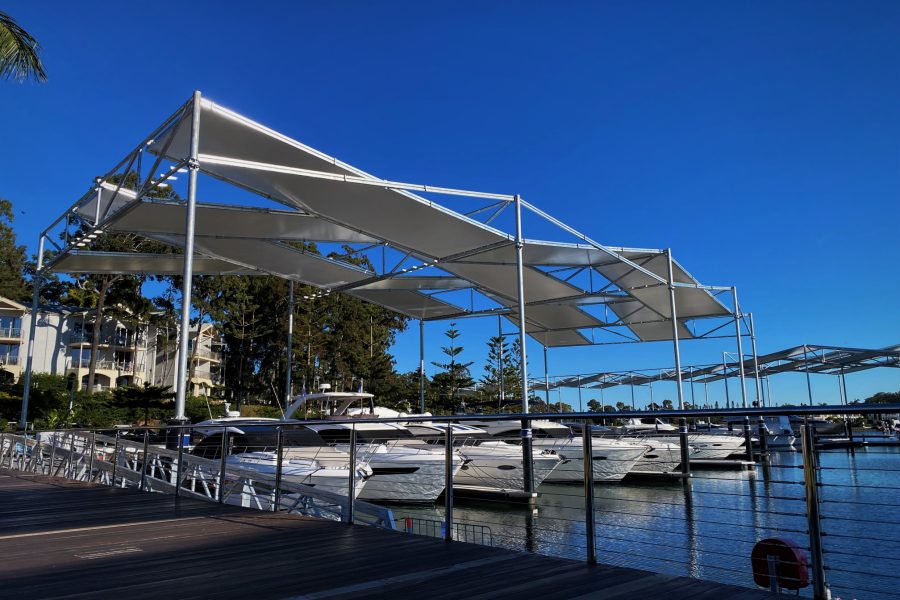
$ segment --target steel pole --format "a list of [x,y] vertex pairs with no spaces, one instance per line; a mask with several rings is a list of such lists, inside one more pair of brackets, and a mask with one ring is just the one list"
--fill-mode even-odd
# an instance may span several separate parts
[[218,503],[224,503],[225,501],[226,464],[228,449],[228,428],[223,426],[221,430],[220,461],[220,470],[218,482]]
[[292,403],[292,352],[293,334],[294,312],[294,282],[292,279],[289,283],[288,310],[287,335],[286,364],[285,389],[285,409]]
[[681,361],[679,343],[678,326],[676,306],[676,299],[673,270],[673,263],[671,249],[666,250],[668,274],[668,285],[670,301],[670,306],[672,326],[672,336],[676,375],[678,406],[679,410],[684,410],[683,386],[682,382]]
[[276,469],[274,486],[273,505],[273,512],[278,512],[280,508],[281,498],[281,488],[283,473],[283,427],[277,427],[276,448]]
[[102,181],[98,183],[97,192],[95,212],[94,228],[99,227],[101,209],[102,185],[101,187]]
[[[849,415],[845,415],[844,418],[848,439],[851,445],[851,451],[852,451],[854,440],[852,425]],[[845,400],[845,405],[849,406],[849,397],[847,393],[845,372],[842,367],[839,376],[840,381],[843,391],[843,396]]]
[[420,363],[419,366],[419,388],[420,414],[425,414],[425,389],[424,344],[424,320],[420,319],[419,324]]
[[[515,197],[516,249],[517,281],[517,295],[520,350],[520,373],[522,414],[529,414],[529,392],[527,374],[526,330],[524,276],[524,239],[522,233],[522,201],[518,193]],[[534,490],[533,475],[532,431],[529,419],[523,419],[521,425],[522,450],[523,454],[523,476],[524,491],[531,494]]]
[[825,570],[822,546],[818,491],[818,467],[815,446],[815,431],[812,425],[806,421],[802,428],[802,443],[803,465],[810,549],[811,569],[813,584],[813,596],[815,600],[826,600],[829,596],[825,576]]
[[444,539],[449,542],[453,540],[453,487],[452,483],[453,477],[453,431],[451,423],[447,423],[445,435],[445,520]]
[[548,353],[547,346],[543,346],[544,372],[545,396],[545,400],[549,411],[550,401],[549,379],[548,366]]
[[758,358],[753,313],[748,313],[749,323],[754,373],[755,384],[757,407],[763,407],[764,405],[759,370]]
[[[578,392],[579,410],[580,412],[584,412],[583,402],[582,397],[582,389],[580,380],[580,376],[578,376],[578,381],[577,388]],[[603,408],[601,403],[601,413]],[[601,392],[602,394],[602,387]]]
[[767,427],[762,416],[758,416],[757,427],[759,442],[759,454],[762,460],[768,460],[767,432]]
[[725,388],[726,408],[731,408],[729,388],[728,384],[727,369],[727,352],[723,352],[723,381]]
[[354,515],[356,488],[357,452],[357,439],[356,435],[355,424],[352,424],[350,432],[349,455],[349,463],[348,500],[347,511],[345,517],[345,522],[351,525],[354,523]]
[[746,449],[745,452],[747,460],[752,462],[753,460],[752,438],[751,431],[751,427],[750,423],[749,416],[745,416],[743,423],[743,431]]
[[147,463],[149,448],[149,429],[144,429],[141,468],[140,491],[145,491],[147,471]]
[[81,376],[80,371],[82,367],[83,363],[83,353],[85,341],[85,333],[86,312],[82,312],[81,333],[81,339],[79,342],[79,361],[78,366],[76,370],[76,376],[78,379],[77,384],[79,392],[81,389]]
[[120,430],[116,429],[115,433],[113,455],[113,462],[111,476],[111,486],[114,487],[116,486],[116,477],[118,465],[119,446],[120,434]]
[[839,405],[845,405],[846,403],[844,396],[843,391],[841,384],[841,377],[843,373],[843,367],[841,367],[839,371],[837,381],[838,385],[839,397]]
[[690,452],[688,426],[686,418],[681,418],[679,422],[679,441],[682,477],[687,478],[691,477],[690,464]]
[[[178,438],[177,455],[177,461],[175,473],[175,488],[174,493],[176,497],[180,496],[180,492],[182,479],[183,457],[184,453],[184,430],[180,428],[176,428],[176,434]],[[190,438],[190,429],[188,429],[189,435]]]
[[33,276],[33,291],[31,313],[31,320],[29,326],[28,348],[23,386],[23,393],[19,426],[22,431],[26,431],[31,384],[36,331],[38,317],[40,293],[42,278],[42,265],[44,250],[44,237],[42,234],[39,239],[38,254],[35,272]]
[[90,433],[90,452],[88,462],[87,480],[89,483],[93,482],[94,458],[96,451],[96,433],[92,430]]
[[592,565],[597,563],[596,552],[594,479],[593,474],[592,429],[592,423],[589,419],[582,422],[583,460],[583,471],[585,506],[585,528],[587,559],[587,563]]
[[505,401],[505,381],[503,343],[504,343],[502,329],[502,316],[498,315],[498,376],[499,396],[498,411],[502,409],[503,402]]
[[814,405],[811,384],[811,379],[809,369],[808,350],[808,346],[804,344],[804,367],[807,385],[809,405],[812,406]]
[[186,210],[184,261],[181,310],[182,309],[177,370],[176,401],[176,410],[175,421],[186,422],[185,407],[188,370],[188,345],[190,334],[190,322],[193,264],[197,177],[199,169],[199,145],[201,102],[201,95],[199,91],[194,91],[193,98],[189,164],[188,191]]
[[744,359],[742,343],[742,337],[740,329],[740,311],[736,286],[731,288],[732,292],[735,315],[735,326],[738,360],[737,362],[739,371],[739,376],[741,388],[742,408],[747,408],[747,395],[745,381],[745,376],[743,363]]
[[840,378],[843,391],[843,395],[845,400],[845,404],[849,405],[849,397],[847,392],[845,372],[844,372],[843,367],[840,372]]
[[692,408],[696,410],[695,390],[693,378],[693,367],[689,365],[689,376],[691,396],[691,400]]

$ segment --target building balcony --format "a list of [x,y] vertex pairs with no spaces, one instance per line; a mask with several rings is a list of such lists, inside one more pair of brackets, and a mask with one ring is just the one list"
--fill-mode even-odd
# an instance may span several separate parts
[[[109,347],[118,347],[124,349],[130,349],[136,346],[139,348],[146,348],[147,340],[146,336],[142,335],[101,335],[99,342],[100,346]],[[93,341],[93,335],[90,333],[72,333],[69,338],[69,346],[90,345]]]
[[[132,373],[134,372],[143,373],[145,366],[144,364],[136,364],[132,362],[126,362],[103,360],[97,360],[95,368],[99,371],[113,371],[117,373]],[[90,359],[85,359],[80,361],[76,359],[71,361],[67,369],[71,371],[78,370],[88,370],[90,367]]]
[[222,360],[222,353],[217,351],[210,350],[205,348],[199,348],[196,350],[195,357],[197,358],[219,362],[223,361]]
[[17,327],[7,327],[5,328],[0,328],[0,339],[10,340],[10,339],[18,341],[21,340],[21,328]]
[[8,356],[0,356],[0,366],[20,366],[22,363],[22,358],[18,356],[10,355]]

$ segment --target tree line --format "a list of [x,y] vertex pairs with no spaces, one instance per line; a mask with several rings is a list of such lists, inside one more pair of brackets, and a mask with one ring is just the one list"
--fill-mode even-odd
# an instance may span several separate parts
[[[294,283],[294,323],[291,370],[295,393],[313,391],[326,382],[336,391],[355,391],[361,387],[375,394],[381,404],[408,411],[419,410],[419,371],[399,373],[390,350],[398,334],[407,328],[408,317],[344,294],[323,294],[315,287]],[[223,380],[213,396],[237,407],[250,404],[278,407],[284,400],[284,384],[287,366],[287,337],[289,282],[276,276],[195,275],[192,282],[192,328],[210,322],[221,336]],[[131,325],[152,324],[157,332],[157,351],[170,352],[176,348],[180,319],[182,277],[117,274],[90,274],[66,276],[44,273],[39,297],[42,304],[93,313],[93,320],[85,325],[90,344],[86,393],[69,383],[78,405],[86,405],[93,392],[104,322],[114,319]],[[496,337],[488,341],[488,357],[475,394],[471,361],[463,361],[455,323],[446,332],[448,343],[443,349],[444,359],[433,363],[440,371],[425,381],[426,410],[439,413],[454,412],[467,404],[485,410],[503,410],[502,398],[517,405],[520,395],[518,342]],[[27,257],[25,247],[17,243],[12,202],[0,199],[0,295],[29,304],[36,257]],[[182,250],[157,241],[126,233],[104,232],[89,244],[92,251],[178,254]],[[373,270],[368,258],[347,246],[326,255]],[[94,228],[88,223],[73,223],[60,235],[63,242],[86,234]],[[162,200],[180,201],[171,189],[155,188],[148,195]],[[135,189],[139,184],[135,174],[110,178],[111,182]],[[200,345],[195,343],[191,345],[189,380],[194,377],[194,359]],[[36,377],[35,386],[43,385],[56,394],[60,385]],[[322,254],[314,243],[294,244],[304,252]],[[158,291],[149,298],[144,291],[153,288]],[[12,418],[9,407],[1,415]],[[169,392],[160,388],[157,399]],[[69,405],[69,398],[55,403]]]

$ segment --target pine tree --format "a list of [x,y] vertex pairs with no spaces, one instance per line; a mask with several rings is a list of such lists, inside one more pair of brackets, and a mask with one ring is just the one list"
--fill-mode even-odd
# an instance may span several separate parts
[[17,301],[26,301],[29,296],[25,279],[23,275],[26,263],[25,247],[17,244],[16,235],[13,229],[14,214],[11,201],[0,199],[0,295]]
[[[513,403],[521,401],[520,358],[520,346],[518,338],[514,339],[512,345],[508,344],[505,337],[495,336],[488,341],[488,357],[484,369],[484,374],[479,381],[491,391],[493,398],[498,402],[498,408],[502,408],[500,393],[502,380],[503,402]],[[501,373],[501,361],[502,363],[502,376]]]
[[463,351],[463,346],[456,346],[456,341],[460,334],[455,328],[456,323],[450,323],[445,335],[450,341],[449,346],[442,347],[442,352],[448,357],[449,361],[444,363],[432,362],[433,365],[443,370],[432,378],[432,385],[437,386],[438,392],[439,404],[446,409],[452,410],[456,408],[460,389],[472,386],[474,383],[469,370],[473,362],[459,362],[458,357]]

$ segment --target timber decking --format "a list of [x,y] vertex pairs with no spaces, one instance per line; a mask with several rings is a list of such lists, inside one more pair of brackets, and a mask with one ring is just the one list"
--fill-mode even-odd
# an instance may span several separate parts
[[248,599],[441,598],[492,599],[524,597],[539,600],[562,598],[646,599],[661,598],[752,599],[770,597],[764,592],[630,569],[601,566],[590,567],[580,562],[434,539],[283,514],[265,513],[196,500],[75,482],[0,470],[0,597],[5,599],[98,598]]

